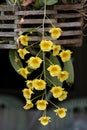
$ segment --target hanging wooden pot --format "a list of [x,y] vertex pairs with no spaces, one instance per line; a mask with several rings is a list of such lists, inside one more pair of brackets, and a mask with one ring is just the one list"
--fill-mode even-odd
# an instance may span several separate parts
[[[42,10],[27,10],[29,9],[23,10],[24,9],[18,10],[20,9],[16,8],[5,6],[6,7],[0,7],[0,44],[0,48],[5,49],[15,49],[18,47],[15,45],[15,41],[13,44],[1,44],[2,43],[13,43],[10,41],[14,41],[17,37],[17,35],[20,31],[31,30],[31,41],[35,42],[36,41],[40,41],[41,39],[40,35],[34,31],[33,36],[32,33],[32,28],[37,28],[39,32],[42,32],[42,27],[39,27],[38,29],[38,26],[42,26],[41,25],[43,21],[43,17],[44,11]],[[77,46],[77,47],[82,45],[82,31],[83,21],[83,17],[80,12],[80,11],[83,7],[83,5],[79,4],[68,4],[64,5],[65,4],[61,5],[55,5],[51,8],[48,8],[46,13],[47,15],[50,19],[53,24],[57,27],[59,27],[63,30],[62,35],[59,39],[56,40],[56,43],[61,45],[68,46]],[[45,32],[46,34],[49,30],[51,26],[49,22],[49,19],[47,18],[45,21]],[[20,21],[20,20],[23,16],[24,19],[24,21],[21,26]],[[50,39],[49,33],[47,36],[47,39]]]

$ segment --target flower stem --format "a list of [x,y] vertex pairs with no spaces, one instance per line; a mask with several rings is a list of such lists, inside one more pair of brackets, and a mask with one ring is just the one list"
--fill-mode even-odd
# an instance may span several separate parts
[[32,101],[42,96],[44,94],[40,94],[42,95],[39,95],[33,98]]
[[[43,35],[42,39],[44,39],[45,35],[45,29],[44,31],[45,26],[45,22],[46,12],[46,0],[44,0],[44,11],[43,24]],[[45,70],[46,72],[45,61],[45,53],[43,51],[43,67],[44,79],[46,82],[46,73]],[[45,99],[46,97],[46,87],[45,89]]]
[[44,116],[46,116],[46,110],[44,110],[43,115]]
[[49,19],[47,15],[46,16],[53,28],[55,27],[51,20]]
[[48,100],[54,107],[58,108],[58,106],[54,104],[54,103],[49,100]]
[[44,11],[43,24],[43,40],[45,35],[44,33],[45,33],[44,27],[45,29],[44,25],[45,27],[45,23],[46,11],[46,0],[44,0]]
[[48,78],[47,78],[52,85],[57,86]]
[[[46,74],[45,61],[45,53],[43,51],[43,67],[44,79],[46,82]],[[46,87],[45,89],[45,99],[46,97]]]
[[53,64],[51,60],[50,60],[46,57],[46,61],[47,59],[48,61],[52,66]]

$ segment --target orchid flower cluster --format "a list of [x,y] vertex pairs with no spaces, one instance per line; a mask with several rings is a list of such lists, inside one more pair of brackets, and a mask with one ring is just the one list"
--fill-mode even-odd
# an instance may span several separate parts
[[[63,118],[65,117],[67,112],[67,108],[57,106],[57,105],[50,100],[47,96],[48,92],[50,92],[52,97],[55,99],[58,99],[60,102],[66,99],[68,94],[68,93],[63,86],[63,82],[67,80],[69,77],[69,72],[63,69],[63,64],[71,59],[71,56],[72,52],[68,49],[65,50],[62,46],[55,43],[55,40],[61,37],[63,31],[61,28],[53,26],[53,23],[52,26],[49,31],[48,33],[50,34],[50,39],[54,39],[52,40],[50,40],[46,39],[45,35],[43,32],[41,41],[37,43],[32,43],[31,45],[31,38],[28,33],[24,35],[22,34],[20,35],[17,40],[18,40],[20,45],[17,51],[19,55],[19,56],[24,62],[24,66],[19,69],[18,71],[20,75],[24,77],[26,87],[22,90],[24,98],[25,98],[26,102],[24,106],[22,107],[26,110],[28,110],[34,107],[43,112],[42,116],[38,119],[43,126],[47,125],[50,121],[51,123],[51,117],[47,115],[46,111],[49,104],[51,104],[55,107],[54,111],[58,117]],[[37,52],[33,56],[31,53],[31,49],[32,49],[37,46],[39,48]],[[46,9],[45,7],[45,12],[43,20],[44,21],[45,21],[46,13]],[[37,75],[35,78],[33,71],[34,73],[34,70],[37,74]],[[60,63],[56,62],[59,57]],[[44,22],[43,23],[43,31],[44,33]],[[40,70],[40,74],[38,73],[38,69]],[[54,80],[51,79],[56,79],[56,83]],[[54,60],[54,59],[56,59],[55,63]],[[34,93],[38,93],[37,95]]]

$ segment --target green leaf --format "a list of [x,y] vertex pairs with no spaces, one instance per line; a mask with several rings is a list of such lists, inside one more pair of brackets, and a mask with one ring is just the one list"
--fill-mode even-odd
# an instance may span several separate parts
[[49,59],[45,58],[47,59],[45,61],[46,65],[45,63],[46,68],[46,72],[47,82],[50,86],[53,86],[53,84],[56,86],[62,86],[62,81],[61,83],[57,77],[52,77],[47,69],[50,65],[49,62],[50,64],[49,60],[54,64],[56,64],[60,65],[60,63],[57,57],[50,55]]
[[47,0],[46,3],[46,5],[53,5],[57,3],[59,1],[57,0]]
[[34,5],[35,8],[38,9],[43,6],[44,6],[44,0],[35,0]]
[[64,61],[64,66],[63,70],[65,70],[69,73],[69,77],[66,81],[66,82],[70,87],[74,82],[74,68],[71,58],[69,61],[65,62]]
[[[43,0],[35,0],[34,6],[37,10],[38,9],[43,6],[44,6],[45,1]],[[46,5],[50,5],[48,6],[56,4],[58,1],[59,0],[46,0]]]
[[22,63],[18,55],[17,50],[9,50],[9,59],[11,64],[15,71],[19,74],[18,70],[23,67]]
[[51,54],[50,53],[50,58],[49,56],[50,61],[54,64],[60,65],[61,67],[60,61],[59,61],[58,57],[54,56]]
[[19,0],[19,3],[21,3],[25,0]]

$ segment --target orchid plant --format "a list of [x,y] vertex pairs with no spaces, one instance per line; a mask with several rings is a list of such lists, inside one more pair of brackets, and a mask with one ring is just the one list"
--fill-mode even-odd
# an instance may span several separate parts
[[[57,27],[50,22],[51,26],[49,31],[48,32],[50,35],[50,39],[54,39],[52,40],[50,40],[46,39],[46,36],[44,32],[44,27],[46,16],[46,9],[47,3],[52,2],[58,2],[58,0],[43,0],[44,4],[44,13],[42,27],[41,41],[39,42],[40,41],[33,43],[31,42],[31,38],[28,31],[27,33],[25,29],[25,34],[21,32],[18,36],[16,43],[18,47],[15,54],[15,59],[11,61],[13,67],[14,67],[18,74],[19,74],[24,78],[25,82],[25,88],[22,90],[24,98],[25,98],[25,105],[22,107],[26,110],[28,110],[34,107],[43,112],[42,116],[38,119],[42,125],[46,125],[51,121],[51,117],[48,115],[47,114],[47,108],[49,104],[51,104],[55,107],[54,111],[58,117],[63,118],[65,117],[67,112],[67,108],[63,107],[60,107],[48,98],[48,94],[49,92],[54,99],[55,100],[56,99],[61,102],[62,101],[66,99],[68,95],[68,93],[65,89],[63,85],[64,81],[65,82],[68,84],[72,84],[74,81],[74,73],[72,61],[71,56],[72,58],[72,51],[68,49],[66,49],[57,43],[56,42],[57,39],[61,37],[63,31],[61,28]],[[25,19],[21,19],[21,24],[24,20]],[[11,53],[10,51],[10,55],[11,57]]]

